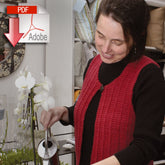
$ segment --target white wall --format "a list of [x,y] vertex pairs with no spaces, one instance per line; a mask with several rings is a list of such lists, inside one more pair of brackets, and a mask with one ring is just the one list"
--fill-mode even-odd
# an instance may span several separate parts
[[[73,39],[72,8],[72,0],[28,0],[28,3],[40,4],[42,6],[47,10],[50,15],[50,43],[46,44],[26,44],[25,55],[23,61],[18,69],[8,77],[0,78],[0,94],[6,94],[7,96],[8,110],[10,114],[9,125],[9,137],[12,137],[13,132],[10,124],[12,120],[13,110],[16,106],[17,102],[17,90],[14,83],[16,78],[19,73],[19,71],[27,65],[28,65],[30,70],[34,76],[38,76],[41,72],[45,72],[48,77],[52,80],[53,84],[53,88],[51,93],[55,98],[56,102],[56,106],[63,105],[69,106],[72,104],[73,92],[72,64],[73,62],[72,55]],[[65,127],[58,123],[53,126],[52,131],[55,134],[67,133],[73,131],[71,126]],[[65,162],[71,164],[71,156],[65,158],[60,158]],[[65,137],[59,137],[57,139],[67,138]]]
[[[72,103],[73,88],[73,84],[72,71],[73,73],[72,66],[73,61],[72,54],[73,50],[72,46],[73,41],[72,36],[73,27],[72,22],[72,0],[53,0],[50,4],[48,0],[46,6],[50,16],[50,23],[51,27],[50,31],[51,37],[50,42],[46,47],[46,74],[52,79],[53,83],[53,88],[52,93],[55,97],[56,103],[57,106],[62,105],[70,106]],[[61,132],[60,128],[58,131]]]
[[[9,121],[8,136],[7,140],[10,140],[11,137],[13,137],[14,129],[13,130],[14,125],[12,125],[17,123],[13,123],[12,119],[13,117],[13,111],[17,104],[17,98],[18,92],[16,87],[15,86],[15,80],[17,77],[21,69],[22,69],[26,66],[28,66],[29,70],[34,76],[34,77],[38,76],[42,71],[44,74],[45,62],[44,60],[46,55],[45,53],[46,45],[44,44],[26,44],[25,47],[25,53],[24,58],[21,64],[17,70],[10,75],[6,77],[0,78],[0,94],[5,94],[7,97],[7,108],[9,117]],[[40,0],[40,3],[43,7],[44,3],[44,0]],[[3,13],[3,9],[1,5],[1,10]]]
[[[73,75],[72,77],[73,69],[73,57],[72,59],[73,53],[73,22],[72,17],[73,19],[72,12],[72,0],[55,0],[51,1],[46,1],[46,8],[50,15],[50,28],[51,26],[50,33],[51,35],[50,42],[46,47],[46,75],[47,75],[52,79],[53,83],[53,88],[52,93],[55,98],[57,107],[58,106],[64,105],[68,106],[72,105],[73,87]],[[73,131],[71,126],[64,127],[60,123],[58,123],[53,126],[53,130],[54,134],[68,133]],[[72,159],[71,155],[66,155],[68,156],[64,156],[60,157],[60,160],[64,161],[65,163],[69,163],[69,165],[71,164]],[[69,137],[64,137],[60,136],[60,139],[64,138],[68,138]]]

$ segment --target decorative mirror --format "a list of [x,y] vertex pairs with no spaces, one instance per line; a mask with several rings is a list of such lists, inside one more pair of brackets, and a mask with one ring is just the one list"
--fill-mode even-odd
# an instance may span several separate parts
[[0,0],[1,3],[14,3],[12,4],[19,3],[23,3],[28,1],[26,0]]
[[8,33],[9,31],[9,16],[4,13],[0,12],[0,78],[5,77],[9,75],[15,71],[20,65],[23,59],[25,52],[25,44],[19,43],[14,47],[12,46],[5,36],[4,33]]

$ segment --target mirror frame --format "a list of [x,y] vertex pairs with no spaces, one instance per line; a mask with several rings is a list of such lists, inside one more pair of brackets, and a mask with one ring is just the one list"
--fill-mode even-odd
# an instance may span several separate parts
[[13,48],[12,53],[12,54],[0,62],[0,78],[8,76],[12,73],[17,70],[18,66],[19,67],[23,60],[25,52],[25,44],[18,44]]
[[25,51],[25,44],[21,43],[16,43],[18,44],[14,47],[10,44],[8,40],[5,36],[4,33],[8,33],[9,31],[9,18],[10,18],[6,13],[2,12],[0,12],[0,48],[2,53],[4,49],[4,46],[7,42],[10,45],[11,49],[11,55],[10,55],[1,61],[0,62],[0,78],[8,76],[16,70],[20,65],[24,57]]

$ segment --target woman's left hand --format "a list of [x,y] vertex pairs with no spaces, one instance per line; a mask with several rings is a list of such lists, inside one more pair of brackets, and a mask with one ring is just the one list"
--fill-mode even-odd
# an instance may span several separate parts
[[113,156],[107,158],[96,163],[92,164],[93,165],[120,165],[120,164],[117,158],[113,155]]

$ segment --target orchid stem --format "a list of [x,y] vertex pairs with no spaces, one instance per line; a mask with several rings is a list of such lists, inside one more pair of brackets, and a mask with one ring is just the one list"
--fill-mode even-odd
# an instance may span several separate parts
[[31,128],[32,142],[33,147],[34,159],[34,165],[36,165],[36,158],[35,143],[35,134],[34,136],[35,123],[33,119],[34,113],[34,102],[33,98],[34,94],[33,89],[32,87],[30,95],[31,101]]

